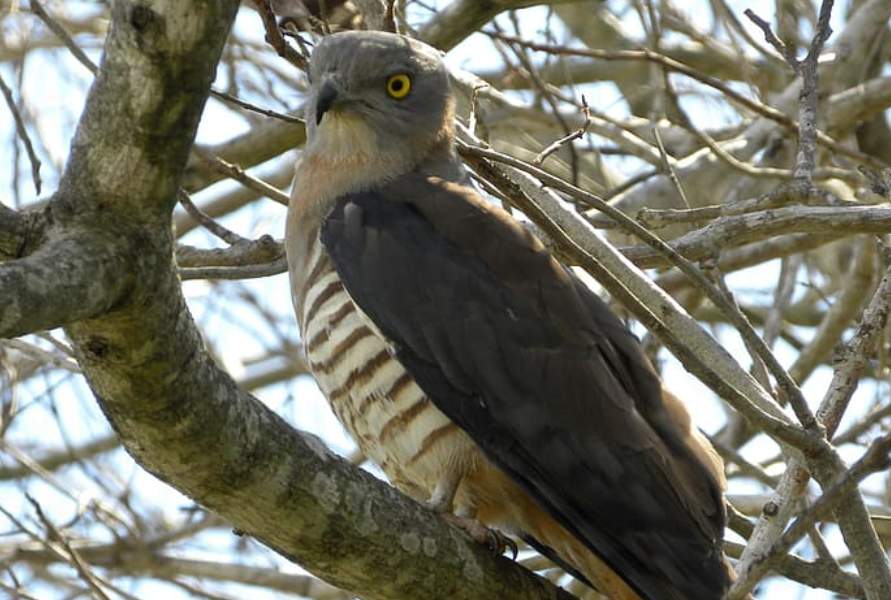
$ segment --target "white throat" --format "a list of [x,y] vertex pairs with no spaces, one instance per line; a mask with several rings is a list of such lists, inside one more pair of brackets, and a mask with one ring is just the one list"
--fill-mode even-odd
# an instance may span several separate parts
[[297,162],[294,184],[292,190],[292,200],[316,203],[334,199],[345,194],[367,189],[405,172],[409,166],[409,159],[396,152],[381,149],[374,132],[360,117],[344,112],[332,110],[327,112]]

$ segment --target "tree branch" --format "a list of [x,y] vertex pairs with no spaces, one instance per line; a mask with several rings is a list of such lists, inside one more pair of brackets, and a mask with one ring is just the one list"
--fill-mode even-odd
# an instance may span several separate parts
[[[891,208],[866,206],[830,207],[789,206],[785,208],[773,209],[740,215],[722,217],[703,227],[672,240],[669,245],[689,260],[699,260],[711,257],[728,248],[792,233],[831,234],[884,233],[891,232]],[[621,248],[624,255],[643,268],[666,266],[668,262],[665,257],[648,245]]]
[[[18,466],[0,467],[0,481],[7,481],[20,479],[28,476],[38,471],[53,471],[75,462],[88,459],[94,456],[120,447],[120,441],[116,435],[106,435],[80,446],[49,452],[42,456],[29,458],[29,462]],[[20,452],[16,452],[17,458],[24,455]]]
[[502,12],[510,10],[539,5],[554,5],[578,1],[574,0],[453,0],[432,19],[423,26],[418,33],[418,37],[430,45],[445,51],[450,50],[483,25]]
[[54,238],[27,257],[0,264],[0,297],[4,298],[0,306],[0,337],[13,337],[61,326],[72,321],[90,318],[106,312],[124,297],[134,283],[128,267],[132,265],[129,257],[121,255],[116,244],[105,236],[81,233],[67,233]]

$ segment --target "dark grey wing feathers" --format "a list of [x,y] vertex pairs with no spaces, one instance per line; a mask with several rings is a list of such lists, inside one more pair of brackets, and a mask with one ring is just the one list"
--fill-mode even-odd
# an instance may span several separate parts
[[728,582],[721,555],[724,519],[719,489],[703,465],[695,459],[662,409],[660,384],[632,335],[594,294],[551,258],[539,243],[501,211],[489,207],[472,190],[411,174],[377,190],[341,197],[321,228],[322,241],[350,295],[396,348],[397,357],[441,411],[467,432],[490,458],[647,600],[719,599]]

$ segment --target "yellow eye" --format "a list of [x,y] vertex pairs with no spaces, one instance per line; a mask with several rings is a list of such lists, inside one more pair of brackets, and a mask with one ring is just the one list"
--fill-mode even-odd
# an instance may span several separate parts
[[386,88],[389,96],[395,99],[403,99],[408,95],[411,89],[411,78],[406,74],[396,74],[388,77]]

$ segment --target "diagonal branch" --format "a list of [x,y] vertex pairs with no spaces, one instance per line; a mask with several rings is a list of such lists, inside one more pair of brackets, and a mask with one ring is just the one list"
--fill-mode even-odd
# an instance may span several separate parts
[[11,89],[7,85],[1,76],[0,79],[0,89],[8,108],[11,112],[16,126],[16,131],[24,146],[31,164],[32,177],[37,194],[39,195],[41,191],[42,183],[40,175],[40,170],[41,162],[37,156],[28,133],[23,119],[14,100]]

